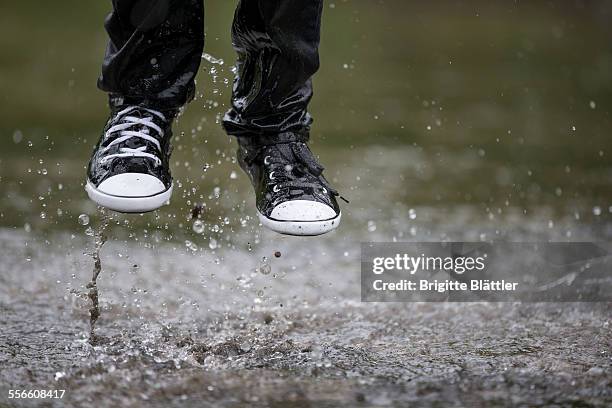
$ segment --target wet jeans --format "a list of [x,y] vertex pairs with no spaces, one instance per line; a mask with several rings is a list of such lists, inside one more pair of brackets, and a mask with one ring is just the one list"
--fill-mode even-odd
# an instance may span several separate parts
[[[318,51],[323,0],[241,0],[237,6],[232,27],[232,43],[238,55],[236,76],[233,88],[231,106],[223,121],[224,127],[229,134],[239,136],[251,136],[297,138],[307,134],[312,120],[306,109],[312,95],[312,76],[319,67]],[[113,10],[106,20],[105,26],[110,38],[98,83],[99,88],[109,93],[111,108],[118,108],[130,104],[142,104],[162,110],[176,109],[188,102],[194,95],[194,80],[200,64],[204,43],[204,12],[202,0],[113,0]]]

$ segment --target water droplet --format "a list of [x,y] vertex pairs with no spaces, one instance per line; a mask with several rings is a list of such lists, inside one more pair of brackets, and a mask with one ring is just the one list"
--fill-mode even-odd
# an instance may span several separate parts
[[78,220],[79,224],[83,225],[84,226],[88,225],[90,220],[88,215],[86,214],[81,214],[80,216],[79,214]]
[[240,345],[240,349],[244,352],[248,352],[250,351],[252,347],[251,343],[245,340]]
[[202,234],[204,232],[205,228],[203,221],[197,220],[195,221],[194,222],[192,228],[194,232],[198,234]]
[[224,60],[220,58],[216,58],[213,56],[207,53],[203,53],[201,57],[212,64],[224,65]]
[[186,240],[185,243],[185,245],[189,250],[194,251],[194,252],[198,250],[198,246],[196,244],[189,240]]
[[262,265],[259,269],[260,273],[264,275],[267,275],[271,273],[271,266],[268,264],[264,264],[266,265]]
[[17,144],[21,142],[23,138],[23,133],[19,130],[18,129],[14,131],[13,136],[13,140],[15,144]]
[[409,210],[409,218],[412,220],[416,219],[417,215],[416,216],[416,211],[412,208],[410,209]]
[[259,267],[259,272],[264,275],[267,275],[271,273],[271,267],[267,258],[268,257],[263,257]]
[[216,239],[212,238],[210,238],[209,243],[209,248],[212,249],[216,249],[218,247],[218,243]]

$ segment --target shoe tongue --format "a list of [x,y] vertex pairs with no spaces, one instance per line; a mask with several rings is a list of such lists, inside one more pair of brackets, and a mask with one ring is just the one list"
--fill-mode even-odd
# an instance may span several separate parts
[[[276,149],[279,155],[292,165],[298,163],[308,170],[306,170],[314,176],[319,177],[325,168],[317,162],[312,153],[305,144],[295,143],[279,143],[281,144],[272,145],[271,148]],[[299,166],[295,168],[303,173],[305,170],[299,170]]]
[[146,118],[152,118],[155,116],[149,112],[148,112],[144,110],[138,109],[129,113],[128,116],[133,116],[141,119]]
[[[158,118],[151,113],[143,109],[135,109],[124,116],[132,116],[141,119],[147,118],[153,121]],[[150,127],[143,125],[138,124],[134,124],[127,129],[128,130],[140,132],[147,135],[151,135],[156,138],[156,132],[151,132]]]
[[295,161],[297,159],[290,144],[288,143],[282,143],[284,144],[280,144],[274,145],[274,146],[281,155],[282,157],[291,162]]
[[291,146],[293,152],[297,159],[307,167],[311,172],[313,174],[318,177],[323,173],[324,167],[318,163],[313,154],[305,144],[295,144]]
[[130,138],[122,142],[119,147],[125,147],[133,149],[140,148],[144,146],[147,146],[147,142],[145,140],[138,138]]

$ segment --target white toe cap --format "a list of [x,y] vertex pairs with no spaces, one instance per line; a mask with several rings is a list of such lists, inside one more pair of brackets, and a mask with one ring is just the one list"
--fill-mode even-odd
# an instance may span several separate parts
[[148,174],[140,173],[125,173],[112,176],[102,182],[96,189],[106,194],[125,197],[144,197],[156,195],[166,190],[165,185],[156,177]]
[[319,221],[328,220],[336,217],[337,215],[333,208],[322,203],[308,200],[292,200],[281,203],[274,208],[270,216],[272,219],[284,221]]

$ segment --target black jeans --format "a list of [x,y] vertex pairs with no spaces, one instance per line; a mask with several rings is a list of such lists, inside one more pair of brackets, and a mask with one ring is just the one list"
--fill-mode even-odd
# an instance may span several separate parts
[[[222,122],[229,135],[280,138],[306,138],[312,119],[306,110],[312,95],[312,76],[319,68],[318,51],[323,0],[239,0],[232,28],[233,45],[238,54],[237,71],[233,88],[231,107]],[[204,13],[202,0],[113,0],[113,9],[105,24],[110,39],[98,84],[99,88],[109,93],[111,108],[115,109],[132,104],[141,104],[162,110],[174,110],[188,102],[194,95],[194,80],[200,64],[204,43]]]

